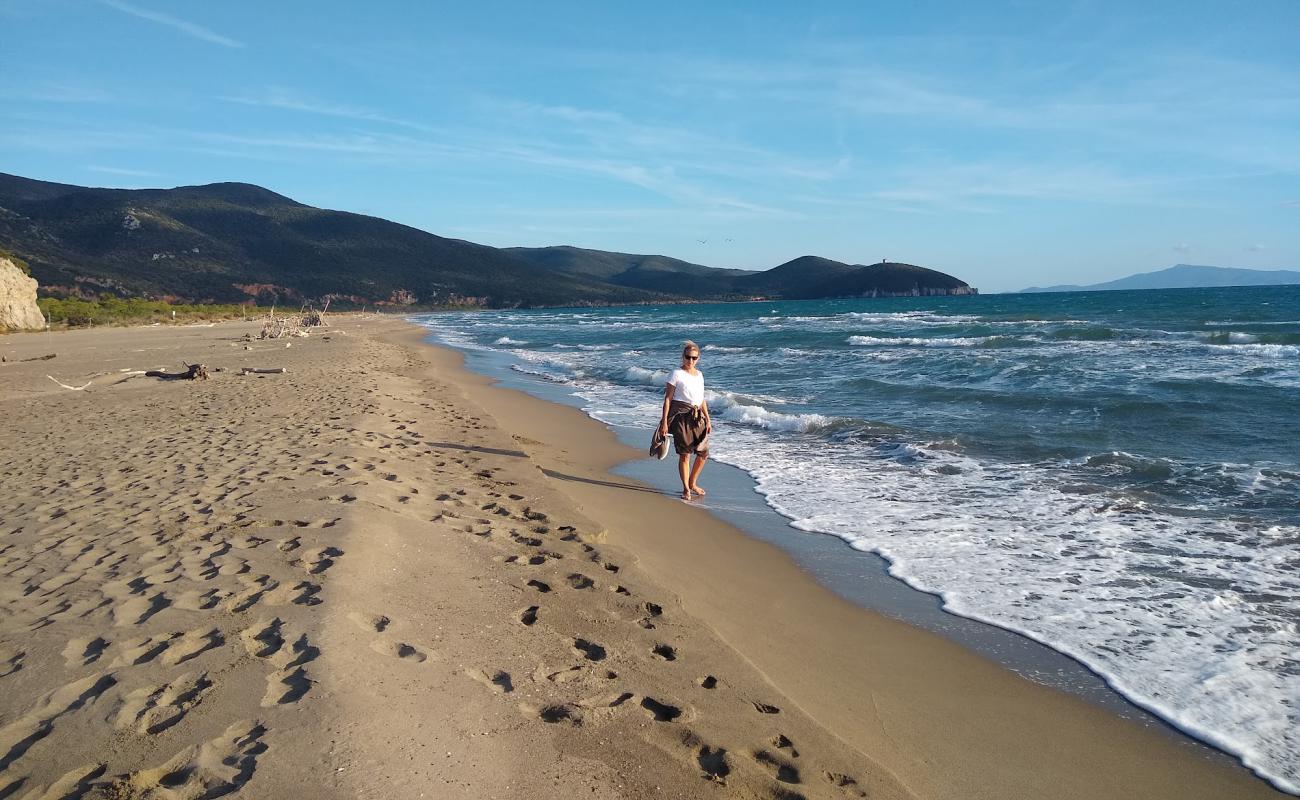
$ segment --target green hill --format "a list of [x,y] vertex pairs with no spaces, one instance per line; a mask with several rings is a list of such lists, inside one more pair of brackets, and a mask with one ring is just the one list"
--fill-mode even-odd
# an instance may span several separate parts
[[637,255],[584,249],[566,246],[541,248],[508,248],[504,250],[541,267],[565,274],[590,276],[621,286],[678,295],[705,297],[726,297],[737,294],[737,280],[754,273],[745,270],[713,268],[658,255]]
[[764,272],[753,274],[738,281],[738,288],[750,295],[766,295],[789,299],[934,295],[965,295],[978,292],[953,276],[930,269],[902,263],[884,262],[872,265],[850,265],[815,256],[803,256]]
[[929,293],[969,293],[974,291],[950,275],[898,263],[856,267],[807,255],[765,272],[713,268],[657,255],[637,255],[564,247],[499,249],[435,235],[375,217],[311,207],[257,186],[239,183],[142,190],[97,189],[45,182],[0,173],[0,245],[27,260],[46,297],[95,297],[102,293],[184,302],[286,304],[331,298],[340,305],[381,304],[431,306],[462,305],[497,307],[603,304]]

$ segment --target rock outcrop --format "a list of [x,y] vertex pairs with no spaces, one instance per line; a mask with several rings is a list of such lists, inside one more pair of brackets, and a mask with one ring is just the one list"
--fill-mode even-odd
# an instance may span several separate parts
[[37,281],[26,274],[13,259],[0,255],[0,331],[11,330],[39,330],[45,328],[45,319],[37,304]]

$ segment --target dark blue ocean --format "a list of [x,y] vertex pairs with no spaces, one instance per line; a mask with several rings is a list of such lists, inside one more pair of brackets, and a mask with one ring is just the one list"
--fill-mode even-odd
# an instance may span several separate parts
[[1300,793],[1300,286],[1279,287],[662,306],[435,314],[417,318],[447,344],[468,350],[498,350],[518,374],[572,388],[591,417],[650,430],[657,420],[663,382],[686,338],[698,341],[715,421],[714,457],[749,472],[767,503],[799,529],[832,535],[889,560],[891,574],[936,595],[955,613],[1021,632],[1085,663],[1131,700],[1228,751],[1283,789]]

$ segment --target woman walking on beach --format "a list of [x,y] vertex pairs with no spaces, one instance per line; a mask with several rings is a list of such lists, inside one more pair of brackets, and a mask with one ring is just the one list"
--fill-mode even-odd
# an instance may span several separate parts
[[[680,367],[669,376],[666,384],[661,421],[658,431],[660,436],[672,435],[678,459],[678,471],[683,486],[682,499],[689,500],[707,493],[698,485],[698,477],[708,457],[709,439],[712,427],[704,391],[704,377],[697,367],[701,350],[692,340],[683,344]],[[691,454],[695,455],[694,464],[688,464]]]

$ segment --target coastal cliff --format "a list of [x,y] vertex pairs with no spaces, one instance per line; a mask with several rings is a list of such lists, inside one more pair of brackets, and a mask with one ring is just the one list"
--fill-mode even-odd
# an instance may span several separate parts
[[39,330],[45,328],[45,319],[37,304],[37,281],[30,277],[22,266],[22,262],[6,255],[0,254],[0,331],[13,330]]

